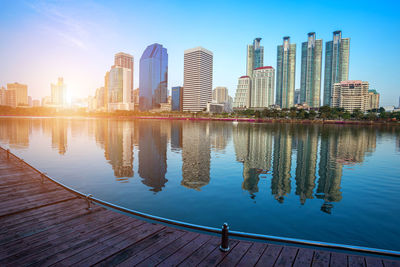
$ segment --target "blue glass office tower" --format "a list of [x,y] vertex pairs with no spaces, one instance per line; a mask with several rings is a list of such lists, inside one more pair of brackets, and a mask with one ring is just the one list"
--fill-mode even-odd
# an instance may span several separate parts
[[171,105],[172,111],[182,111],[183,107],[183,87],[179,86],[175,86],[177,87],[172,87],[171,98],[172,102]]
[[326,42],[325,63],[324,90],[324,97],[323,101],[324,105],[332,106],[332,95],[334,84],[339,82],[348,80],[349,72],[349,56],[350,38],[342,38],[342,34],[341,31],[334,31],[333,34],[333,40]]
[[159,108],[161,103],[167,103],[168,70],[168,58],[167,49],[161,45],[156,43],[147,47],[140,58],[139,81],[139,109],[142,111],[146,111],[155,108]]

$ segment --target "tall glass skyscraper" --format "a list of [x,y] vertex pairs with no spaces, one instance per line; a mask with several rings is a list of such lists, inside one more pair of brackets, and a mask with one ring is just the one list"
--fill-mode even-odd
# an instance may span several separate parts
[[326,42],[325,63],[324,91],[324,97],[323,101],[324,105],[331,105],[331,101],[333,86],[334,84],[339,82],[348,80],[349,68],[349,56],[350,38],[341,38],[341,31],[334,31],[333,34],[333,41]]
[[276,104],[283,108],[289,108],[294,106],[295,75],[296,51],[296,44],[290,44],[290,37],[287,36],[283,38],[283,45],[279,45],[277,49],[277,71],[276,94]]
[[167,49],[161,45],[156,43],[147,47],[143,53],[140,60],[139,78],[139,109],[142,111],[146,111],[155,108],[159,108],[160,103],[167,103],[168,70],[168,58]]
[[321,76],[322,60],[322,39],[316,40],[316,34],[313,32],[308,33],[308,41],[302,43],[301,73],[300,104],[305,103],[312,107],[316,108],[320,107]]
[[248,45],[247,48],[247,76],[252,76],[254,68],[255,69],[263,66],[264,52],[264,47],[259,45],[262,38],[255,38],[252,45]]

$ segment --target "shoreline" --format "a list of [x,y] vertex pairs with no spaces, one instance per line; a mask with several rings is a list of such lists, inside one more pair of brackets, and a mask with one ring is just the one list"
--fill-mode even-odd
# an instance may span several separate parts
[[323,120],[319,119],[313,120],[286,119],[266,118],[240,118],[242,117],[228,118],[204,117],[188,117],[166,116],[122,116],[124,115],[116,116],[110,115],[88,116],[75,116],[77,115],[69,116],[60,115],[52,116],[26,115],[0,115],[0,118],[57,118],[84,118],[107,119],[113,118],[118,119],[141,119],[164,120],[178,120],[201,121],[210,121],[241,122],[264,123],[280,123],[303,124],[327,124],[350,125],[396,125],[400,126],[400,122],[394,121],[370,121],[336,120]]

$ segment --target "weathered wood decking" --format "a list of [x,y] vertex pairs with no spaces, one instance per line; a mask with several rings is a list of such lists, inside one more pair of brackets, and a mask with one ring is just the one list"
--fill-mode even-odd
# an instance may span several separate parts
[[355,266],[400,266],[400,262],[371,256],[363,256],[290,246],[234,240],[230,241],[231,251],[224,253],[219,250],[220,237],[191,232],[142,221],[95,205],[91,211],[87,210],[87,202],[82,199],[49,181],[42,184],[39,174],[11,156],[8,160],[5,152],[0,149],[0,266],[24,266],[28,265],[41,266],[53,265],[58,266],[88,266],[92,265],[105,266],[131,266],[135,265],[144,266],[192,266],[196,265],[203,266]]

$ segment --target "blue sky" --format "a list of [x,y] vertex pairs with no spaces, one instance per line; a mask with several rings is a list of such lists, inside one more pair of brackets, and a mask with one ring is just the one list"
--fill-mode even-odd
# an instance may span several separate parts
[[246,73],[246,46],[256,37],[261,37],[265,55],[264,64],[276,67],[276,46],[282,43],[282,37],[288,35],[297,46],[296,88],[300,88],[300,46],[307,38],[307,33],[313,31],[325,42],[331,40],[333,30],[342,30],[342,37],[351,37],[349,78],[353,80],[365,80],[381,94],[381,105],[398,105],[400,87],[396,78],[399,72],[400,55],[399,50],[400,3],[396,1],[219,1],[48,1],[1,1],[0,16],[0,87],[9,82],[19,82],[28,84],[29,93],[36,99],[50,94],[50,83],[56,81],[58,76],[63,76],[72,96],[87,96],[104,83],[104,75],[113,63],[114,54],[121,51],[133,54],[135,63],[134,83],[137,88],[139,74],[138,70],[140,57],[147,45],[158,42],[168,49],[169,59],[169,87],[183,84],[183,53],[185,49],[202,46],[214,52],[214,75],[213,86],[227,86],[231,95],[235,93],[238,77]]

